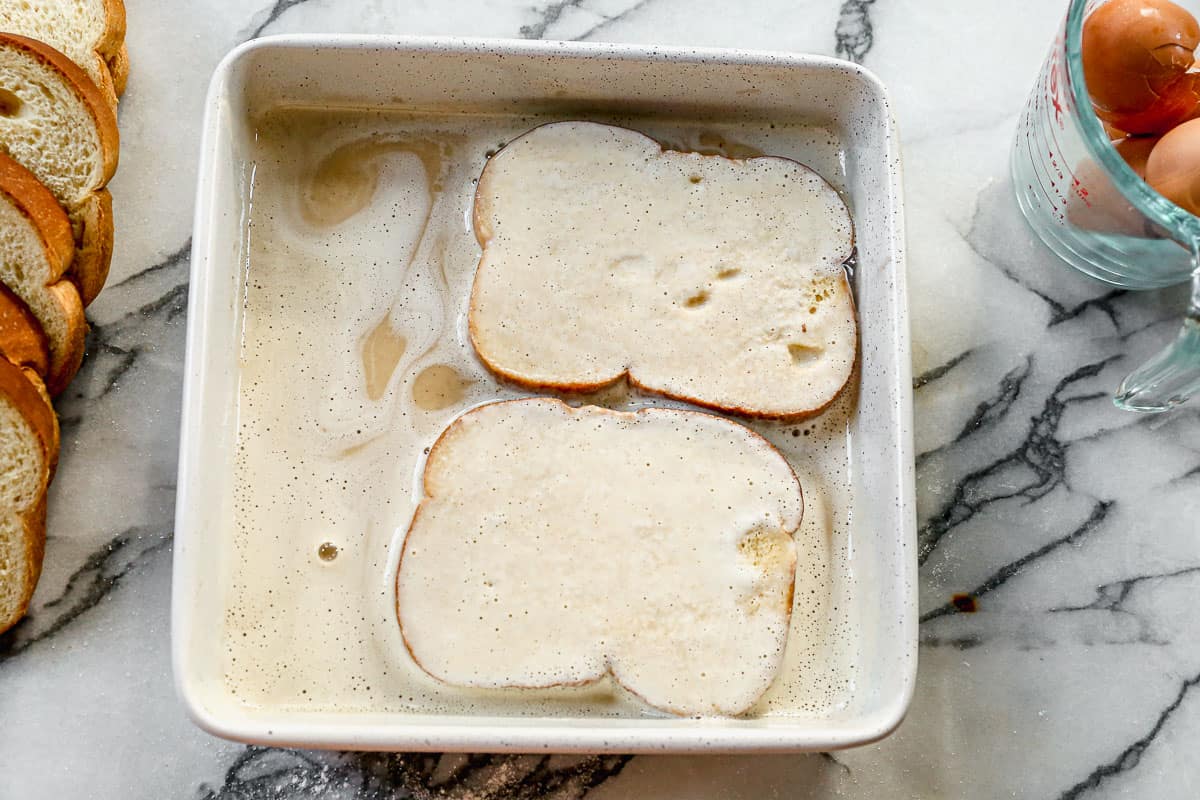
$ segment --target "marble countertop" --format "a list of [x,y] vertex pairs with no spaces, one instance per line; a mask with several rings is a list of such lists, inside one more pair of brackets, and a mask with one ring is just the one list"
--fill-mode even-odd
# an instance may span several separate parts
[[[127,0],[132,73],[121,109],[122,163],[112,187],[119,226],[111,284],[90,310],[89,356],[79,377],[60,402],[64,450],[51,498],[46,568],[30,617],[0,641],[0,799],[53,798],[383,798],[387,797],[588,798],[1194,798],[1200,795],[1200,632],[1191,603],[1200,585],[1200,403],[1159,418],[1116,412],[1107,395],[1123,374],[1173,336],[1182,293],[1122,293],[1074,274],[1035,244],[1012,202],[1006,158],[1015,122],[1066,3],[1039,0],[764,0],[735,4],[713,0],[460,0],[259,0]],[[890,86],[904,143],[916,412],[921,575],[921,669],[910,715],[897,734],[877,745],[833,754],[748,757],[480,757],[318,753],[247,747],[209,737],[187,721],[172,688],[168,650],[172,521],[193,193],[204,90],[215,64],[229,48],[260,33],[393,32],[747,47],[833,54],[863,62]],[[950,602],[959,592],[974,597],[974,614]]]

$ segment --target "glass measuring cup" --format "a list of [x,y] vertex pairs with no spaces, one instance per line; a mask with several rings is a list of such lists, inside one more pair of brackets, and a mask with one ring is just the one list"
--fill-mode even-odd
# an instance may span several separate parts
[[1065,261],[1088,275],[1113,285],[1133,289],[1159,288],[1192,279],[1192,292],[1183,325],[1174,342],[1124,379],[1113,400],[1121,408],[1138,411],[1164,411],[1200,392],[1200,219],[1162,197],[1139,178],[1115,149],[1091,105],[1083,76],[1081,45],[1084,17],[1105,0],[1073,0],[1019,121],[1011,155],[1014,190],[1023,215],[1042,241]]

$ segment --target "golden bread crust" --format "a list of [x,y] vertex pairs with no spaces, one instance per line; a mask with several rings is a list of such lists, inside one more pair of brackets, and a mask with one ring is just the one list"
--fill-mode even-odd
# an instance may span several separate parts
[[106,59],[106,66],[111,77],[115,95],[119,97],[123,95],[126,88],[130,66],[127,47],[123,44],[113,56]]
[[49,367],[49,349],[45,334],[37,320],[22,301],[5,286],[0,283],[0,354],[18,366],[29,368],[39,375],[45,375]]
[[80,226],[77,251],[70,273],[78,289],[82,304],[86,307],[96,298],[106,283],[111,263],[114,239],[114,225],[111,194],[106,188],[95,194],[77,213],[77,221]]

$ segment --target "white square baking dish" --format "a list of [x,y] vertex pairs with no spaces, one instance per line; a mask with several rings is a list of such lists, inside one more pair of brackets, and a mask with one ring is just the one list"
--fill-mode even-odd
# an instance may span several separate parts
[[[283,746],[387,750],[530,752],[774,752],[832,749],[864,744],[887,735],[899,724],[911,699],[916,673],[916,579],[911,388],[901,202],[900,149],[884,87],[856,65],[821,57],[720,50],[648,48],[593,44],[381,37],[283,36],[252,41],[230,53],[217,69],[208,94],[200,167],[193,249],[176,520],[172,622],[173,665],[179,694],[195,723],[213,734],[246,742]],[[735,121],[749,125],[815,124],[830,132],[827,159],[855,218],[857,255],[853,284],[860,317],[861,373],[857,405],[849,422],[851,507],[839,547],[854,582],[845,616],[855,642],[840,703],[820,714],[737,719],[687,719],[643,716],[410,713],[393,711],[269,709],[239,700],[229,689],[222,644],[227,616],[223,592],[236,553],[230,546],[242,315],[247,276],[248,146],[263,111],[280,106],[407,110],[428,114],[610,119]]]

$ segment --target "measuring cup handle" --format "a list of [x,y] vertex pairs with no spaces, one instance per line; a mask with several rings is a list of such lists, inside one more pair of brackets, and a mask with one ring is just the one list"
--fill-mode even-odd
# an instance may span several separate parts
[[1169,345],[1125,378],[1114,397],[1114,402],[1118,407],[1126,410],[1152,413],[1165,411],[1184,402],[1194,395],[1200,393],[1200,242],[1193,246],[1195,262],[1188,310],[1176,339]]

